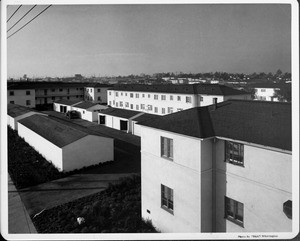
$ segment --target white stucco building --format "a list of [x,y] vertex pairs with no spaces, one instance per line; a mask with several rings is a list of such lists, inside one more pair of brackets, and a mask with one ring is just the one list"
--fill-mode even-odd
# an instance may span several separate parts
[[114,140],[111,138],[101,136],[92,132],[87,129],[72,127],[49,117],[38,115],[33,115],[18,121],[18,134],[25,139],[25,141],[31,145],[49,161],[53,163],[60,171],[69,171],[80,168],[113,160],[114,158]]
[[142,214],[143,218],[152,220],[153,225],[163,232],[292,232],[292,176],[291,125],[291,104],[285,103],[233,100],[205,107],[199,107],[159,117],[148,121],[140,122],[141,130],[141,167],[142,189]]
[[84,99],[85,101],[89,101],[95,103],[106,104],[107,102],[107,90],[113,86],[111,85],[96,83],[91,83],[93,84],[88,84],[88,85],[84,87]]
[[10,127],[14,130],[17,130],[17,122],[22,119],[30,116],[36,114],[45,115],[46,117],[46,114],[40,113],[36,111],[33,110],[33,109],[18,105],[12,104],[8,104],[7,109],[7,122]]
[[255,100],[271,101],[278,102],[279,100],[277,91],[278,91],[281,89],[291,89],[291,85],[289,84],[285,84],[267,83],[265,83],[260,84],[256,84],[253,86],[255,90]]
[[249,93],[231,88],[223,85],[200,84],[190,85],[170,85],[117,85],[108,90],[108,103],[111,107],[139,111],[152,114],[163,115],[172,113],[195,107],[211,105],[215,101],[220,102],[232,99],[251,99],[251,95]]
[[77,104],[83,102],[79,100],[67,100],[61,99],[63,100],[58,100],[53,103],[53,110],[58,112],[65,113],[68,111],[70,111],[72,106],[73,106]]

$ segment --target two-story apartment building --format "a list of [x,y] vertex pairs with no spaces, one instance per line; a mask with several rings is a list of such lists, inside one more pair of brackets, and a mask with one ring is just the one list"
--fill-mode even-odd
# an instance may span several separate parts
[[14,104],[23,106],[28,107],[30,108],[35,107],[35,103],[36,99],[35,94],[35,89],[31,88],[33,87],[28,86],[24,88],[20,88],[17,86],[14,87],[12,86],[8,88],[7,95],[8,100],[6,101],[10,104]]
[[259,84],[254,84],[253,87],[255,90],[255,100],[272,101],[276,101],[274,102],[280,101],[278,97],[278,91],[280,91],[282,89],[291,89],[291,85],[290,84],[286,84],[268,83],[263,83]]
[[36,107],[40,105],[44,105],[51,104],[56,101],[61,99],[70,100],[75,100],[82,101],[84,98],[84,87],[87,83],[75,83],[53,82],[9,82],[7,85],[7,89],[8,103],[20,105],[30,107]]
[[163,232],[292,232],[292,166],[291,105],[287,103],[237,100],[230,100],[205,107],[199,107],[163,116],[140,123],[141,129],[141,167],[142,189],[142,214],[143,218],[152,220],[153,225]]
[[210,105],[215,101],[220,102],[230,99],[251,99],[251,95],[244,91],[238,90],[222,85],[201,84],[191,85],[170,85],[116,85],[112,88],[108,90],[108,103],[111,107],[131,110],[140,111],[152,114],[160,115],[164,115],[180,111],[194,107]]
[[112,85],[96,83],[91,83],[93,84],[89,84],[84,87],[84,99],[85,101],[89,101],[95,103],[106,104],[107,102],[107,90],[112,87]]

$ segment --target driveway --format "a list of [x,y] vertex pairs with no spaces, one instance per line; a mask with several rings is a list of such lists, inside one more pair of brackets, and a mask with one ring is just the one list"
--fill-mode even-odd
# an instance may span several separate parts
[[71,201],[76,199],[96,193],[101,191],[108,187],[109,183],[116,183],[120,181],[120,178],[130,176],[133,174],[127,173],[123,174],[78,174],[46,183],[31,187],[18,190],[18,191],[30,217],[31,217],[40,212],[44,209],[48,209]]

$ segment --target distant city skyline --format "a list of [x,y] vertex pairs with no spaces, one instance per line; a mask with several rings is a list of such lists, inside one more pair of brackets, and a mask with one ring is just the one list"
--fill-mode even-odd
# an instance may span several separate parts
[[[210,4],[150,5],[144,5],[53,5],[30,24],[9,39],[7,43],[8,71],[8,78],[19,78],[25,74],[29,77],[69,77],[79,73],[85,76],[108,76],[150,74],[165,72],[201,73],[206,72],[221,72],[250,74],[254,72],[275,73],[279,68],[284,72],[291,72],[291,6],[287,4]],[[48,5],[39,5],[8,33],[8,36],[45,8]],[[9,28],[33,6],[22,6],[8,24]],[[11,16],[18,6],[8,6],[7,18]]]

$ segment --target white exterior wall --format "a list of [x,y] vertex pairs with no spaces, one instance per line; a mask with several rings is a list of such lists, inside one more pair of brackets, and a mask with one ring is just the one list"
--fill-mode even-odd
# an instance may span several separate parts
[[69,171],[92,165],[114,160],[114,148],[113,139],[111,138],[100,137],[100,136],[89,135],[76,141],[68,145],[63,147],[63,171]]
[[[216,199],[216,227],[218,232],[279,232],[284,231],[288,232],[292,231],[292,220],[286,217],[283,211],[283,203],[288,200],[292,200],[292,158],[290,154],[265,149],[248,145],[244,145],[244,167],[234,165],[224,162],[224,141],[218,140],[216,146],[216,152],[217,174],[216,180],[217,184]],[[224,195],[244,204],[244,228],[224,218]]]
[[275,101],[275,102],[279,101],[277,97],[274,97],[275,93],[275,88],[255,88],[255,99],[258,100]]
[[132,134],[139,136],[141,136],[141,126],[139,124],[138,125],[136,121],[132,121]]
[[[18,105],[34,108],[36,104],[35,99],[35,90],[33,89],[20,89],[16,90],[14,89],[12,90],[8,90],[7,93],[7,103],[12,103]],[[30,91],[30,95],[26,95],[26,91]],[[30,101],[30,105],[27,105],[26,102],[27,100]],[[13,92],[13,95],[10,95],[10,92]]]
[[62,157],[62,149],[59,147],[50,142],[33,131],[26,127],[20,123],[18,123],[18,132],[19,136],[24,138],[26,142],[30,145],[50,162],[61,171],[63,170]]
[[[107,91],[109,87],[85,87],[84,96],[85,94],[85,100],[88,101],[92,101],[94,103],[107,103]],[[100,100],[99,98],[100,96]]]
[[[179,108],[184,110],[191,108],[195,106],[194,95],[190,94],[179,94],[146,92],[136,92],[122,91],[108,90],[108,105],[117,108],[140,111],[147,113],[160,115],[164,115],[162,112],[162,108],[165,108],[165,114],[169,114],[168,107],[173,108],[173,112],[177,112]],[[191,103],[186,103],[186,97],[191,97]],[[161,100],[162,95],[166,95],[166,100]],[[152,110],[150,110],[146,107],[149,105],[152,105]],[[141,104],[145,104],[145,109],[141,109]],[[154,99],[154,95],[158,95],[158,100]],[[124,107],[120,106],[120,102],[123,102],[123,106]],[[156,113],[154,108],[157,107],[158,111]],[[129,97],[131,93],[133,93],[133,97]],[[173,96],[173,100],[170,100],[170,96]],[[178,95],[181,98],[178,101]],[[131,103],[134,107],[131,109]],[[128,108],[125,103],[129,104]],[[140,95],[136,98],[136,94]],[[118,93],[118,96],[115,95]],[[137,107],[138,104],[138,109]]]
[[[200,140],[188,137],[141,126],[141,166],[142,188],[142,217],[146,219],[151,219],[154,226],[163,232],[201,232],[201,197],[200,193],[201,187],[200,168],[201,170],[200,162],[194,160],[200,160],[201,150]],[[174,215],[161,208],[161,184],[173,189],[174,195]],[[173,161],[161,157],[160,148],[160,137],[162,136],[173,139],[173,151],[174,157]],[[146,212],[148,209],[151,213]],[[209,201],[203,199],[205,202]]]
[[83,119],[92,122],[97,121],[98,117],[98,110],[102,109],[98,106],[96,105],[86,109],[84,109],[72,106],[69,108],[72,110],[74,110],[80,113],[81,119]]
[[71,110],[71,106],[63,104],[57,103],[53,103],[53,107],[54,111],[60,112],[60,106],[65,106],[66,107],[66,111],[70,111]]
[[99,115],[104,115],[106,119],[105,126],[118,130],[120,130],[120,121],[123,120],[121,121],[126,121],[128,122],[127,129],[128,131],[126,132],[130,132],[131,130],[130,123],[132,122],[128,119],[119,117],[103,114],[100,113]]
[[8,115],[7,116],[7,124],[14,130],[16,130],[17,126],[17,123],[14,118]]

